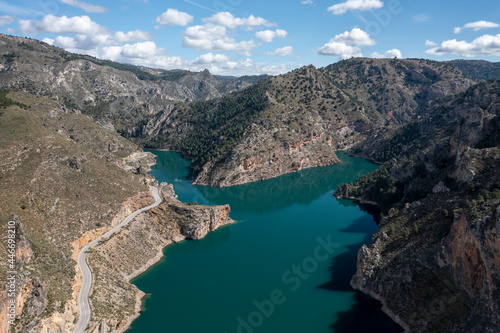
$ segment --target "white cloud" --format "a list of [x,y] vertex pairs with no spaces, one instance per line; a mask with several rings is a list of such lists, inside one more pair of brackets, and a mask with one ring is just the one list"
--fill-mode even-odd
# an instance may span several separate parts
[[301,4],[306,5],[313,4],[315,3],[311,0],[303,0],[305,1],[301,1]]
[[455,27],[454,29],[454,33],[457,34],[461,32],[465,29],[473,29],[474,31],[478,31],[482,29],[495,28],[500,27],[500,25],[496,23],[482,20],[482,21],[471,22],[466,24],[462,27]]
[[291,55],[293,52],[293,47],[291,46],[284,46],[286,47],[279,48],[273,51],[274,52],[270,52],[266,53],[269,55],[278,56],[284,56]]
[[344,43],[348,45],[374,45],[377,43],[372,39],[370,38],[369,34],[362,30],[358,28],[354,28],[350,31],[345,31],[344,33],[337,35],[333,39],[333,41],[338,42]]
[[96,56],[99,52],[98,48],[102,46],[114,46],[123,43],[128,43],[140,41],[147,41],[151,37],[149,33],[141,30],[134,30],[126,33],[119,31],[113,35],[109,34],[99,34],[93,35],[77,34],[76,37],[62,36],[58,36],[54,39],[46,38],[43,41],[49,44],[63,48],[71,52]]
[[364,46],[375,45],[376,42],[364,31],[358,28],[355,28],[350,31],[345,31],[344,33],[337,35],[324,45],[317,50],[319,54],[324,55],[337,55],[344,59],[355,57],[361,57],[362,55],[361,51],[359,46]]
[[385,52],[385,56],[389,58],[395,58],[402,59],[403,57],[401,51],[397,49],[392,49]]
[[494,35],[484,35],[477,38],[471,42],[462,41],[458,41],[455,39],[444,41],[437,47],[427,50],[426,53],[428,54],[440,56],[447,54],[453,54],[464,57],[473,57],[477,55],[500,56],[500,34]]
[[107,8],[100,6],[94,5],[79,1],[75,0],[60,0],[62,3],[79,8],[89,13],[102,13],[108,11]]
[[272,42],[274,38],[283,38],[287,36],[287,31],[280,29],[276,29],[275,31],[269,30],[259,31],[255,33],[256,38],[257,38],[263,42],[267,43]]
[[140,64],[146,59],[152,59],[163,54],[164,53],[164,49],[157,46],[155,42],[151,41],[144,42],[140,42],[132,44],[127,44],[120,46],[106,46],[101,49],[100,55],[102,58],[107,59],[114,61],[128,62],[136,64]]
[[346,43],[342,43],[331,41],[318,49],[318,53],[322,55],[338,55],[343,59],[347,59],[353,57],[361,57],[363,56],[359,47],[351,46],[344,44]]
[[218,54],[208,53],[200,56],[196,58],[193,62],[193,64],[205,64],[203,65],[210,64],[214,64],[229,61],[229,57],[228,56],[223,54]]
[[164,53],[163,48],[158,48],[154,41],[147,41],[145,42],[140,42],[133,44],[128,44],[124,45],[121,52],[124,57],[133,58],[138,58],[143,59],[155,56]]
[[6,25],[14,22],[15,20],[15,18],[11,16],[5,15],[1,16],[0,17],[0,26]]
[[426,46],[436,46],[439,45],[435,42],[430,40],[426,40],[425,45]]
[[227,12],[219,12],[208,18],[204,18],[203,21],[206,22],[227,27],[231,29],[235,29],[236,27],[240,27],[246,30],[251,30],[263,26],[271,26],[276,25],[260,17],[256,17],[251,15],[247,18],[238,18],[234,17],[231,13]]
[[237,42],[232,38],[228,37],[226,28],[223,26],[208,24],[206,25],[199,25],[187,28],[183,35],[183,46],[186,47],[192,48],[199,51],[247,51],[256,48],[258,45],[253,40]]
[[371,56],[373,58],[396,58],[401,59],[403,58],[402,55],[401,51],[397,49],[387,50],[384,54],[380,54],[377,52],[372,53]]
[[26,35],[30,35],[35,34],[37,33],[37,29],[33,26],[33,20],[24,20],[20,19],[18,22],[18,29],[21,34]]
[[87,16],[79,16],[71,17],[63,16],[59,17],[49,14],[39,21],[29,20],[19,20],[18,30],[23,34],[33,34],[45,32],[58,33],[72,33],[93,35],[107,32],[106,28],[94,22]]
[[341,3],[328,7],[328,11],[332,12],[332,14],[336,15],[340,15],[346,13],[347,11],[351,11],[355,10],[364,11],[382,8],[383,6],[383,2],[379,0],[348,0],[345,2]]
[[157,24],[173,26],[174,25],[186,26],[187,25],[193,21],[193,16],[190,15],[184,12],[181,12],[176,9],[169,8],[169,9],[156,18],[156,22]]
[[145,31],[139,30],[133,30],[135,31],[130,31],[126,33],[119,31],[115,33],[114,40],[117,42],[128,43],[138,41],[146,41],[151,39],[152,37],[150,33]]
[[75,49],[77,46],[76,40],[72,37],[64,36],[58,36],[54,39],[46,38],[43,39],[43,42],[45,42],[51,45],[53,45],[66,49]]

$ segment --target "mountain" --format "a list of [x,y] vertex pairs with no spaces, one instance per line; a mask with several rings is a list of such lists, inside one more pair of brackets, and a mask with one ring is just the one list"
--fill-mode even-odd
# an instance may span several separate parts
[[467,77],[477,81],[483,80],[496,79],[500,78],[500,62],[490,62],[482,60],[455,60],[447,62],[456,67]]
[[[13,242],[7,242],[7,236],[0,244],[0,281],[5,281],[15,271],[14,286],[16,301],[14,326],[6,324],[8,307],[12,298],[8,296],[6,282],[0,287],[0,331],[33,332],[69,332],[74,328],[79,311],[77,300],[81,279],[77,269],[76,258],[81,248],[119,223],[133,211],[151,204],[154,200],[147,185],[154,180],[146,174],[154,160],[152,154],[143,152],[138,146],[122,137],[110,128],[104,128],[76,110],[50,99],[21,92],[0,92],[0,218],[3,222],[0,227],[4,235],[12,235]],[[113,237],[102,242],[89,256],[94,278],[91,300],[93,316],[88,330],[93,331],[103,325],[123,331],[140,310],[142,293],[128,281],[161,258],[163,248],[173,242],[186,238],[199,239],[222,224],[229,223],[229,206],[189,206],[178,201],[171,187],[161,184],[161,190],[164,202],[149,213],[139,215],[130,226]],[[15,250],[14,257],[9,256],[9,249]]]
[[67,106],[79,110],[104,124],[111,124],[121,133],[129,133],[134,131],[134,126],[148,115],[157,113],[163,110],[170,104],[180,101],[190,101],[209,100],[249,86],[249,78],[224,80],[215,77],[206,70],[198,73],[186,71],[170,71],[138,67],[95,58],[90,56],[73,54],[39,41],[0,34],[1,55],[0,60],[0,88],[20,89],[33,94],[54,97]]
[[286,74],[259,81],[253,86],[212,101],[177,104],[150,117],[137,140],[149,147],[160,147],[181,151],[193,160],[193,171],[196,185],[227,186],[265,179],[306,168],[336,163],[335,150],[348,148],[382,131],[393,130],[422,116],[430,102],[434,99],[465,90],[474,83],[451,64],[426,60],[374,59],[356,58],[340,62],[321,69],[309,65]]
[[0,65],[0,86],[52,97],[72,108],[80,110],[105,127],[112,128],[135,142],[151,148],[166,148],[180,151],[193,160],[193,177],[198,185],[227,186],[265,179],[307,168],[336,163],[335,150],[348,148],[375,136],[391,136],[394,130],[424,115],[429,102],[437,98],[463,91],[476,82],[459,69],[475,72],[474,78],[483,77],[491,68],[480,62],[463,63],[439,62],[420,59],[378,59],[356,58],[342,61],[320,69],[310,65],[276,77],[261,76],[237,78],[212,76],[209,72],[167,71],[121,64],[86,56],[72,54],[38,41],[2,35],[0,40],[3,52]]
[[[387,312],[407,330],[437,332],[496,332],[500,329],[499,306],[500,219],[499,82],[483,80],[497,75],[497,64],[479,61],[438,62],[420,59],[348,59],[320,69],[310,65],[276,77],[245,79],[219,78],[205,72],[167,71],[126,65],[70,53],[35,40],[0,35],[0,87],[11,88],[12,92],[0,91],[0,199],[2,220],[16,223],[16,262],[18,297],[16,331],[64,331],[73,328],[77,314],[76,299],[79,281],[74,259],[80,248],[134,210],[147,205],[152,199],[145,185],[153,181],[146,173],[152,160],[138,145],[177,150],[192,159],[195,184],[227,186],[261,180],[306,168],[337,163],[335,151],[352,147],[352,153],[382,163],[380,169],[338,189],[336,196],[377,204],[384,214],[372,243],[359,251],[358,270],[352,281],[352,286],[382,301]],[[198,239],[211,230],[208,216],[221,216],[214,225],[228,223],[229,206],[213,208],[178,203],[171,187],[161,185],[164,203],[147,214],[141,214],[129,228],[104,242],[88,257],[96,278],[92,296],[93,318],[90,330],[124,330],[140,309],[140,292],[128,281],[161,258],[161,248],[185,237]],[[0,257],[0,279],[6,279],[8,256],[3,242]],[[0,298],[0,330],[6,327],[7,298]]]
[[459,94],[433,102],[426,116],[397,130],[391,138],[382,137],[369,145],[359,147],[357,154],[387,161],[376,172],[364,176],[354,183],[341,186],[335,194],[340,198],[349,198],[375,203],[382,208],[385,215],[369,247],[363,246],[358,255],[358,270],[351,282],[352,286],[382,301],[390,315],[408,330],[431,332],[498,332],[500,328],[500,175],[500,82],[495,80],[478,84]]

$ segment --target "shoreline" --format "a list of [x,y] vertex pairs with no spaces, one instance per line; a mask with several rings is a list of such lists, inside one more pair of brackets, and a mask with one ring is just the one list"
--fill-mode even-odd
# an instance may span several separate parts
[[[156,255],[156,256],[150,259],[141,267],[125,277],[129,283],[133,285],[137,289],[135,309],[134,313],[127,318],[127,324],[117,332],[124,333],[128,331],[135,320],[140,317],[140,313],[144,310],[144,303],[148,295],[139,289],[137,287],[133,282],[133,280],[146,273],[150,269],[156,265],[160,264],[163,258],[165,257],[164,252],[167,247],[173,244],[178,243],[186,239],[184,236],[179,236],[183,238],[178,237],[170,240],[165,245]],[[366,293],[362,290],[356,289],[351,287],[353,291],[358,290],[364,294],[381,303],[381,309],[391,320],[404,329],[408,326],[403,322],[389,309],[387,307],[384,300],[370,293]],[[356,197],[351,197],[347,198],[336,198],[340,199],[353,200],[358,206],[367,205],[379,208],[378,204],[375,202]],[[357,156],[349,153],[349,149],[342,150],[339,150],[347,153],[348,155],[366,160],[378,165],[382,165],[381,164],[361,156]],[[160,151],[175,152],[183,156],[182,152],[168,149],[146,149],[149,151]],[[298,172],[302,170],[295,170],[283,174]],[[334,165],[342,162],[340,161],[326,166]],[[227,187],[241,185],[243,184],[234,184]],[[372,215],[375,220],[375,217],[370,212],[365,212],[370,215]],[[275,178],[281,176],[280,174],[270,178]],[[221,227],[229,225],[230,223],[219,227]],[[322,166],[310,167],[313,168],[320,167]],[[203,186],[211,186],[209,185],[200,185]],[[377,221],[377,229],[379,229]],[[258,182],[258,180],[253,182]]]
[[133,322],[138,318],[143,310],[144,301],[148,294],[145,293],[141,290],[131,281],[137,278],[144,274],[150,269],[155,266],[161,263],[162,259],[165,257],[164,250],[170,245],[179,243],[186,239],[183,235],[169,240],[164,247],[160,249],[154,257],[150,259],[141,267],[125,277],[128,283],[132,284],[136,289],[136,301],[135,306],[134,313],[127,318],[126,319],[126,323],[121,329],[117,330],[117,333],[123,333],[129,330]]

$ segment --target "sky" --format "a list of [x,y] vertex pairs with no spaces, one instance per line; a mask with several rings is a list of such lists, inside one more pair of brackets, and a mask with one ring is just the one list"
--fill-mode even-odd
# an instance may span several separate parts
[[350,57],[423,58],[436,60],[477,59],[500,62],[500,0],[494,0],[248,0],[184,0],[170,1],[148,0],[39,0],[35,1],[21,0],[0,1],[0,32],[11,35],[30,37],[62,48],[68,51],[135,65],[166,69],[208,70],[218,75],[234,75],[281,74],[306,65],[322,67]]

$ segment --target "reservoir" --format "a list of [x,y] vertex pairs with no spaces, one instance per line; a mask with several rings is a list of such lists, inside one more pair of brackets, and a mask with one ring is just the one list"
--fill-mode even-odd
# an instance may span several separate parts
[[172,183],[180,201],[210,205],[231,204],[230,217],[237,222],[208,234],[203,240],[193,241],[189,240],[167,247],[161,262],[133,281],[138,288],[148,294],[144,301],[144,310],[133,323],[128,333],[148,332],[197,333],[254,333],[401,332],[399,328],[380,309],[379,303],[351,289],[349,282],[356,269],[356,254],[362,244],[368,244],[377,227],[372,216],[351,201],[337,199],[332,195],[337,185],[355,180],[362,175],[375,170],[377,166],[365,160],[348,156],[345,152],[338,152],[341,163],[332,166],[309,169],[264,181],[226,188],[191,186],[191,181],[187,180],[189,162],[174,152],[152,151],[157,157],[157,163],[151,172],[159,182]]

